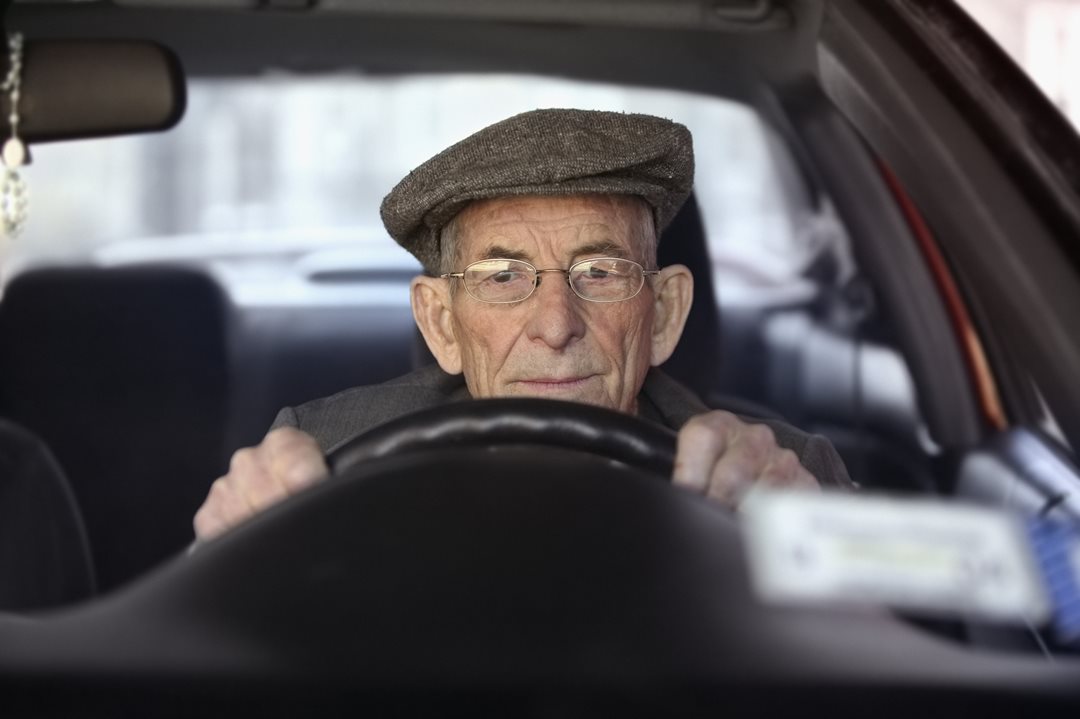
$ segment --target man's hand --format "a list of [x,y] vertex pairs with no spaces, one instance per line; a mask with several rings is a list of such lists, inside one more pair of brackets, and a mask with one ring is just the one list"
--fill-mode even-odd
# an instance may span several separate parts
[[725,411],[714,411],[693,417],[679,432],[673,482],[718,501],[731,509],[737,508],[752,488],[763,485],[770,488],[819,489],[819,483],[800,463],[795,453],[778,445],[771,429],[767,425],[745,423],[733,414]]
[[197,540],[204,541],[213,538],[257,513],[327,476],[328,470],[322,452],[313,437],[295,428],[283,427],[270,432],[258,446],[238,450],[232,457],[228,474],[215,481],[204,503],[195,515],[194,526]]

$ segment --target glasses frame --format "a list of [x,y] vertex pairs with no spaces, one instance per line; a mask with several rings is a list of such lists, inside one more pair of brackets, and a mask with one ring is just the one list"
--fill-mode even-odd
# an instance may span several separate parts
[[[467,294],[474,299],[485,304],[512,304],[525,301],[534,294],[540,283],[542,274],[549,273],[564,273],[567,285],[576,296],[585,301],[604,304],[627,301],[639,295],[645,284],[646,277],[658,275],[661,269],[647,269],[640,263],[625,258],[615,257],[597,257],[581,260],[574,263],[565,269],[556,268],[540,269],[528,262],[523,260],[508,258],[486,258],[469,264],[461,272],[445,273],[438,276],[442,279],[457,279],[461,280]],[[630,263],[640,268],[642,275],[641,282],[635,292],[627,297],[616,300],[605,300],[588,298],[579,293],[570,280],[571,272],[580,265],[605,260],[612,260]],[[526,266],[533,271],[534,279],[529,293],[520,299],[512,300],[487,300],[476,296],[470,290],[468,284],[464,282],[464,277],[470,268],[480,264],[493,261],[516,262]]]

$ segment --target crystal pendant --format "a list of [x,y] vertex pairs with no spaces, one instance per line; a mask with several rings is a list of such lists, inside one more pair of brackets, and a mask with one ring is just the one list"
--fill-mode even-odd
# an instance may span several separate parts
[[16,171],[7,168],[0,180],[0,226],[4,235],[10,238],[16,236],[23,228],[27,217],[28,195],[26,184]]

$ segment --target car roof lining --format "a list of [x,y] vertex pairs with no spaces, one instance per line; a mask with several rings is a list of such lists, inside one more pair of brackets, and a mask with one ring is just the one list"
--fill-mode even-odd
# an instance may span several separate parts
[[[270,9],[239,11],[233,3],[178,7],[162,3],[132,7],[100,2],[76,3],[16,3],[9,14],[9,29],[24,31],[29,38],[146,37],[175,49],[189,75],[256,74],[271,68],[302,72],[338,71],[353,68],[370,73],[458,72],[518,72],[677,88],[747,99],[762,82],[781,83],[814,71],[816,38],[822,15],[822,0],[794,0],[771,3],[772,13],[782,13],[788,21],[752,31],[715,28],[713,3],[642,1],[631,4],[642,13],[667,11],[688,21],[659,30],[610,20],[623,3],[551,3],[566,14],[536,13],[529,19],[519,1],[483,16],[479,9],[489,3],[465,3],[477,10],[448,16],[430,3],[415,2],[388,4],[357,0],[298,11]],[[245,37],[244,53],[236,52],[236,37]],[[690,8],[696,8],[700,21],[689,23]],[[589,8],[599,10],[589,22],[582,21]],[[702,74],[703,61],[720,70]],[[758,3],[720,3],[751,8]],[[512,19],[513,7],[522,11]]]
[[[704,27],[722,32],[753,33],[789,28],[793,21],[787,0],[578,0],[572,2],[537,3],[533,0],[459,0],[451,6],[443,0],[396,0],[392,4],[382,0],[200,0],[200,6],[244,10],[270,9],[297,12],[337,12],[372,15],[447,18],[468,18],[538,23],[561,23],[621,26],[669,27],[698,29]],[[113,0],[117,5],[129,7],[176,7],[187,4],[176,0]]]
[[[275,70],[305,73],[356,71],[368,74],[491,72],[534,74],[691,91],[752,102],[762,84],[784,84],[814,72],[816,39],[822,16],[822,0],[696,0],[615,2],[611,0],[540,4],[517,1],[466,0],[449,12],[446,3],[412,0],[389,4],[367,0],[335,0],[311,3],[299,11],[289,2],[251,4],[225,0],[198,2],[15,2],[6,18],[7,29],[27,35],[21,133],[28,142],[87,138],[167,129],[179,121],[184,109],[184,76],[252,76]],[[244,37],[244,52],[237,52],[236,37]],[[703,61],[719,71],[701,73]]]

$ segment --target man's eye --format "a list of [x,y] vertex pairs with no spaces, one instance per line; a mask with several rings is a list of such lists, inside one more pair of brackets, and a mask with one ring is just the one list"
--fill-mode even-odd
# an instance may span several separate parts
[[490,278],[491,281],[502,284],[511,282],[519,277],[519,273],[512,271],[503,271],[493,274]]
[[618,279],[620,275],[616,270],[593,265],[584,270],[579,276],[579,281],[583,281],[592,284],[603,283]]

